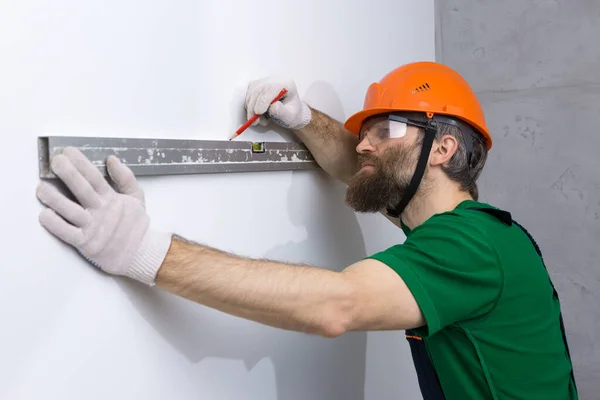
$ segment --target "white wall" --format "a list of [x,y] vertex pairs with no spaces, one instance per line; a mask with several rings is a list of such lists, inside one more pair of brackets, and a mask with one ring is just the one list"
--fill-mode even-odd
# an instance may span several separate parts
[[[38,181],[36,139],[38,135],[69,135],[225,139],[244,121],[243,98],[248,81],[274,73],[292,77],[309,103],[342,120],[361,107],[365,90],[370,83],[401,63],[434,57],[433,5],[431,0],[257,1],[128,0],[84,1],[21,0],[0,2],[0,132],[2,143],[0,167],[2,226],[0,233],[2,264],[0,271],[0,399],[281,399],[419,399],[415,375],[402,333],[352,333],[333,341],[282,331],[235,318],[125,280],[106,276],[85,263],[76,253],[43,230],[36,221],[41,207],[34,195]],[[355,216],[343,203],[344,188],[325,177],[320,171],[142,178],[154,226],[239,254],[340,269],[368,254],[405,239],[401,232],[379,216]],[[254,130],[244,133],[244,139],[291,140],[282,130]]]

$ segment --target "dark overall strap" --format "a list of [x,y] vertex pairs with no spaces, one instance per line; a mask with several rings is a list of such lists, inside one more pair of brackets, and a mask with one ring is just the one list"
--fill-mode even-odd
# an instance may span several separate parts
[[[513,220],[511,214],[506,211],[497,209],[481,208],[472,207],[467,209],[484,212],[497,218],[509,226],[513,224],[519,227],[526,235],[534,247],[542,262],[543,267],[548,271],[544,261],[542,253],[537,243],[528,231],[521,225],[517,221]],[[564,343],[569,359],[571,359],[571,356],[568,344],[566,332],[561,312],[559,315],[560,326]],[[558,294],[548,273],[549,282],[553,290],[553,294],[556,299],[560,301]],[[576,387],[573,366],[571,370],[571,375],[575,389]]]
[[436,371],[432,363],[423,339],[417,335],[413,330],[406,330],[406,338],[409,344],[413,361],[417,375],[419,385],[423,400],[446,400]]

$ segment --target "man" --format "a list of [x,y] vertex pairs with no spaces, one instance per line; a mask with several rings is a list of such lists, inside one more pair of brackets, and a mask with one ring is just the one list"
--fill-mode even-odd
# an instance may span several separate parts
[[[248,115],[261,114],[258,124],[273,120],[296,133],[328,174],[348,184],[347,203],[357,212],[380,212],[405,231],[406,241],[349,266],[340,272],[239,257],[152,229],[144,207],[144,195],[131,171],[114,157],[107,158],[107,171],[119,190],[113,190],[95,167],[77,150],[67,149],[51,161],[52,170],[70,189],[80,204],[73,202],[45,182],[38,187],[38,198],[49,207],[40,212],[40,223],[52,233],[78,249],[90,262],[110,274],[123,275],[219,310],[276,327],[334,338],[349,331],[406,330],[424,399],[577,399],[558,301],[535,243],[507,212],[478,201],[477,181],[492,143],[480,105],[470,87],[456,72],[438,63],[422,62],[401,66],[368,88],[363,110],[351,116],[344,125],[302,102],[293,82],[270,78],[250,83],[245,102]],[[270,102],[284,86],[289,90],[286,98],[270,106]]]

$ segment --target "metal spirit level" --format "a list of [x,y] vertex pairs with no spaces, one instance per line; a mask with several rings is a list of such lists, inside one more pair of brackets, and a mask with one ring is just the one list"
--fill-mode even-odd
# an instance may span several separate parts
[[50,167],[50,162],[53,156],[59,154],[66,147],[74,147],[79,150],[106,175],[105,160],[110,155],[115,155],[137,175],[164,175],[272,171],[317,169],[318,165],[306,147],[302,143],[196,140],[134,138],[53,136],[38,137],[39,172],[40,178],[56,178]]

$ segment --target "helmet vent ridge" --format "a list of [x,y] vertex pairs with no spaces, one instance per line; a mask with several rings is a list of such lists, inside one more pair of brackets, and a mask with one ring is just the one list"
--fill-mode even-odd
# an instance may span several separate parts
[[420,93],[423,92],[431,90],[431,88],[429,84],[428,83],[424,83],[418,87],[414,89],[413,88],[412,94]]

